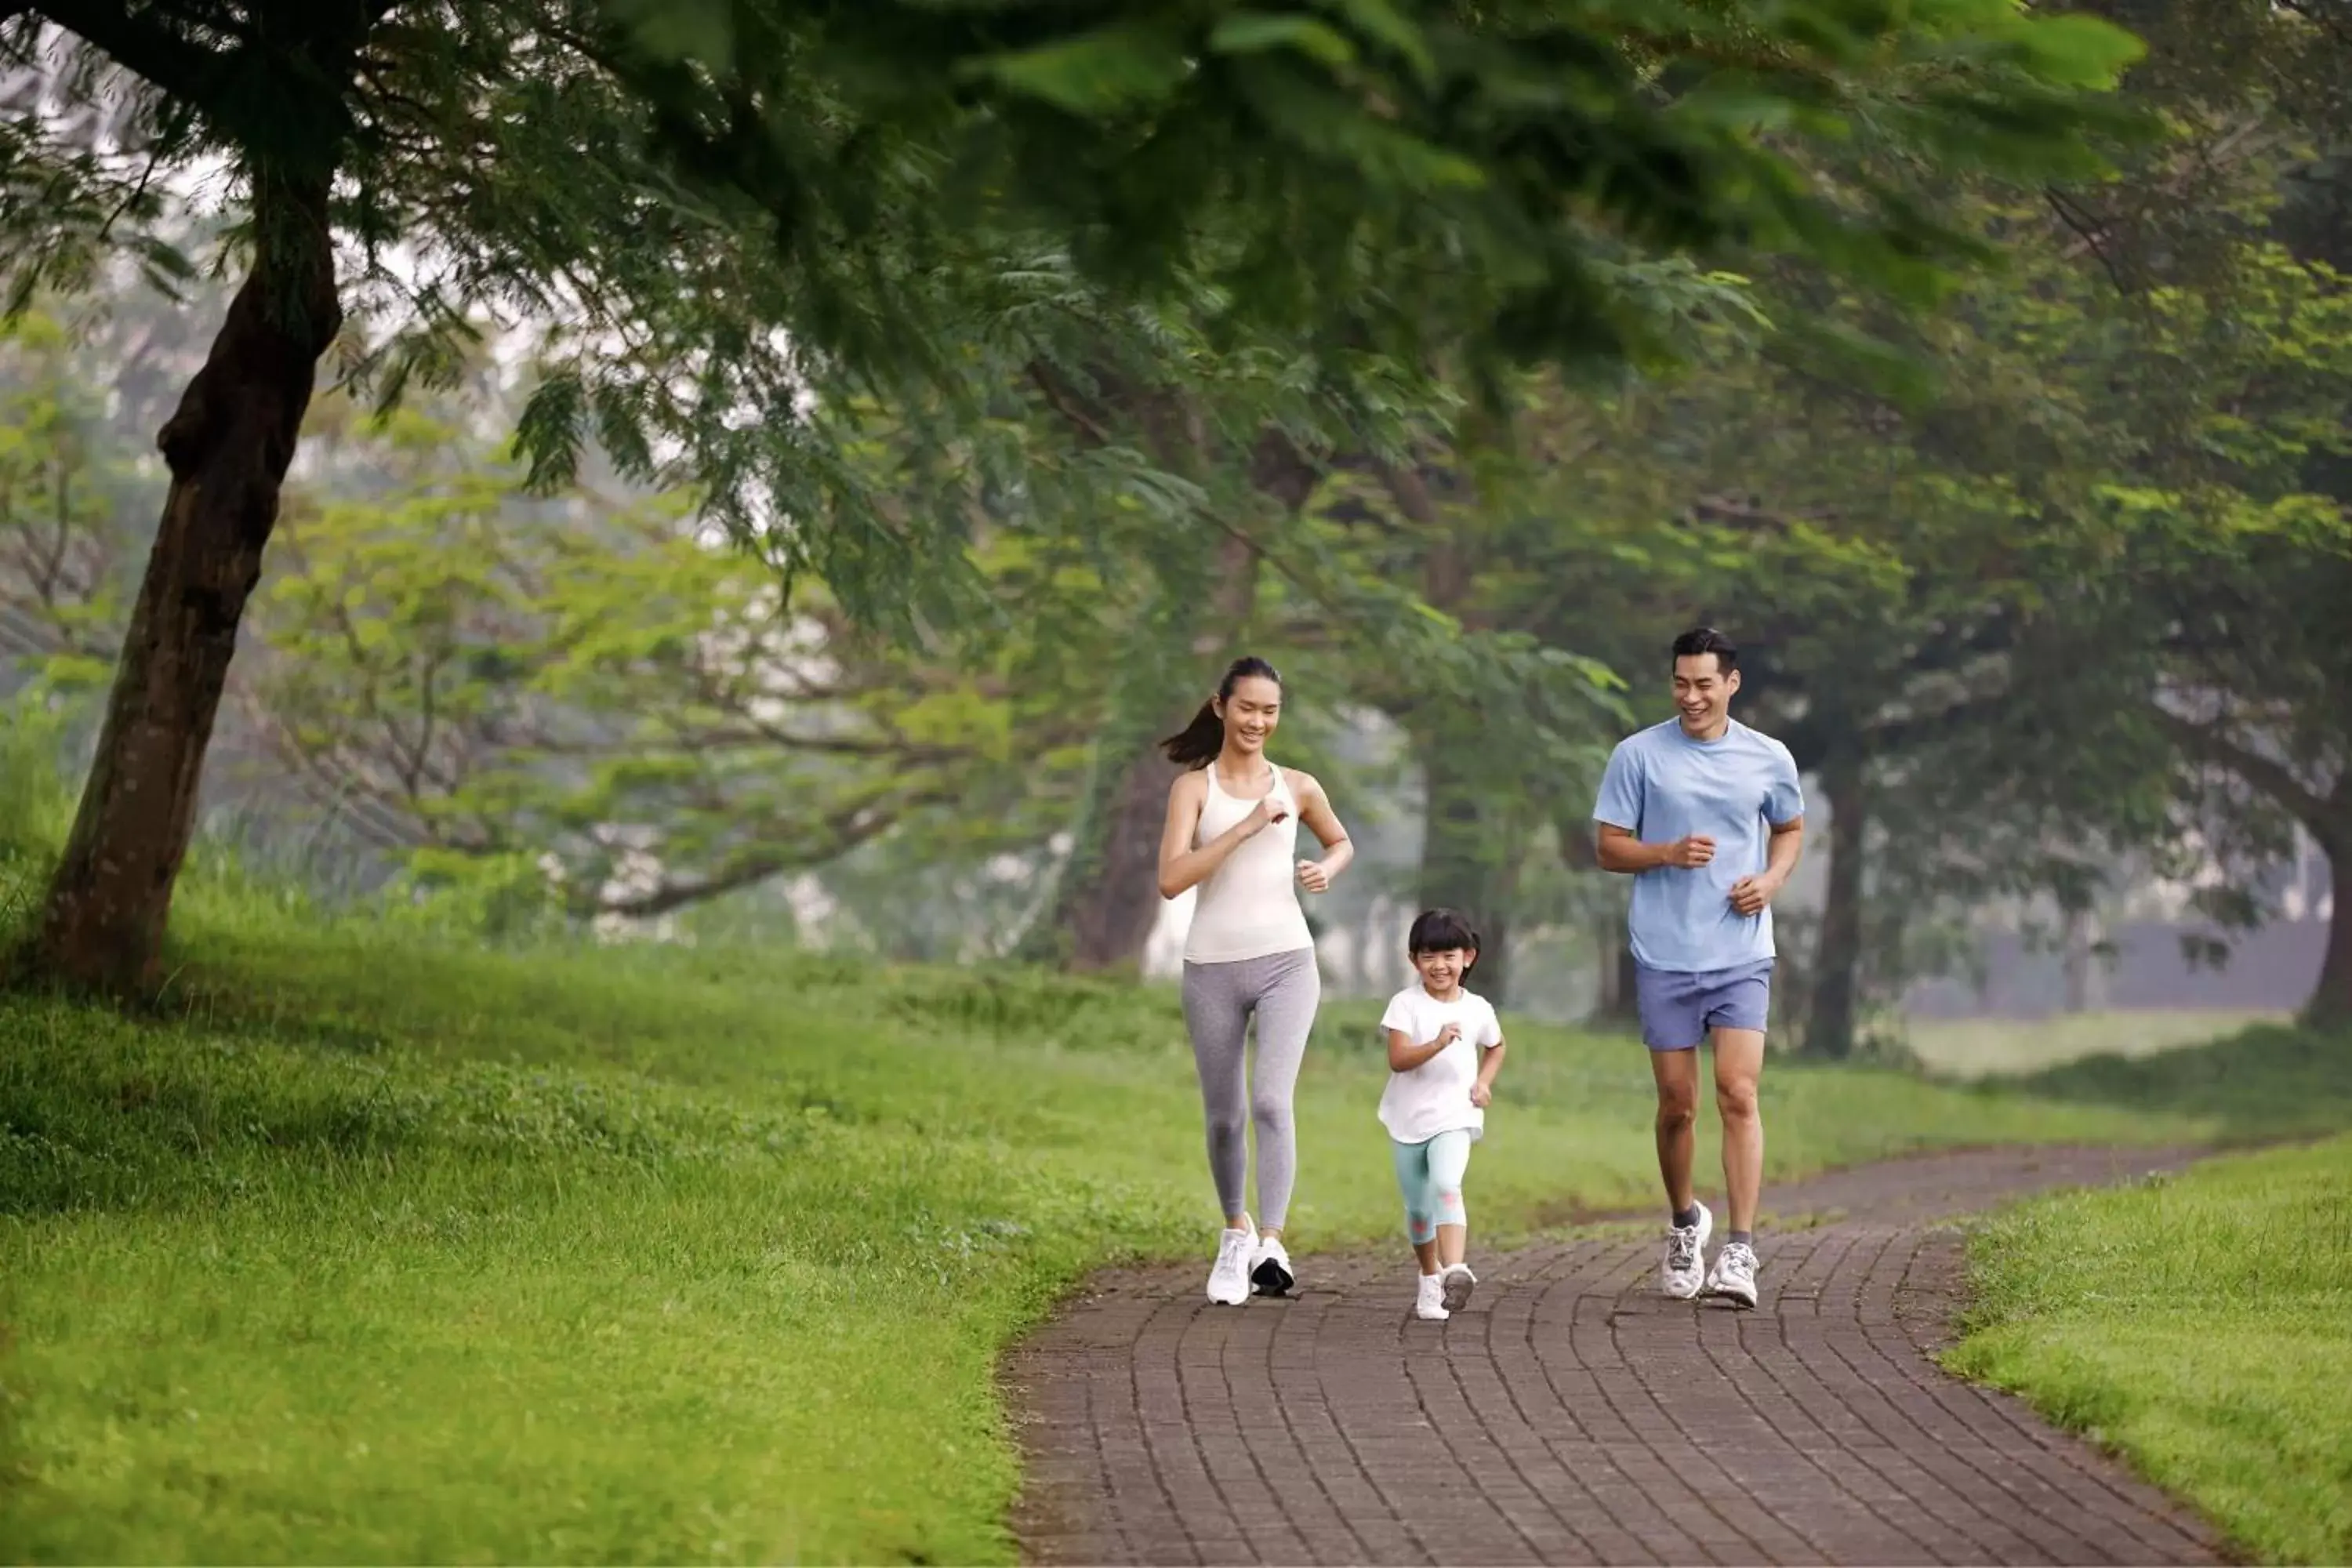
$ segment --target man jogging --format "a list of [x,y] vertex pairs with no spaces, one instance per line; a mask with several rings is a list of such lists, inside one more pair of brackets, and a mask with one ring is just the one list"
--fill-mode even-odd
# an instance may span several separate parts
[[[1759,1197],[1764,1138],[1757,1102],[1775,949],[1769,906],[1796,867],[1801,849],[1803,799],[1798,770],[1785,745],[1730,719],[1729,705],[1740,684],[1736,648],[1720,633],[1704,628],[1683,634],[1673,645],[1673,689],[1679,717],[1629,736],[1611,754],[1594,810],[1600,866],[1635,878],[1629,922],[1640,1022],[1657,1088],[1656,1141],[1671,1216],[1661,1277],[1667,1296],[1687,1300],[1705,1290],[1751,1309],[1758,1300],[1752,1232]],[[1692,1170],[1700,1044],[1712,1037],[1730,1229],[1710,1273],[1704,1261],[1714,1216],[1693,1193]]]

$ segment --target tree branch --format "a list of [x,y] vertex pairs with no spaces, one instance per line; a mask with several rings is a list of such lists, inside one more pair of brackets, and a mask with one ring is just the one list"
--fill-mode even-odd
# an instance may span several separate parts
[[2241,746],[2213,726],[2189,720],[2158,706],[2150,707],[2158,725],[2188,754],[2231,772],[2293,815],[2324,842],[2332,843],[2343,837],[2342,826],[2326,799],[2303,783],[2288,766]]
[[784,872],[830,862],[880,835],[915,809],[953,803],[954,795],[943,790],[929,790],[894,803],[868,800],[836,814],[824,823],[815,842],[782,847],[763,846],[747,849],[706,877],[680,881],[666,880],[645,893],[612,900],[592,898],[591,912],[616,914],[634,919],[652,918],[762,882]]
[[61,0],[42,0],[28,8],[102,52],[125,70],[144,79],[156,89],[197,109],[210,118],[222,119],[226,105],[214,101],[226,84],[220,56],[190,44],[173,32],[131,13],[125,5]]
[[1061,383],[1055,372],[1042,361],[1033,360],[1027,367],[1028,377],[1056,413],[1077,430],[1090,446],[1108,447],[1116,444],[1112,433],[1079,404],[1076,395]]

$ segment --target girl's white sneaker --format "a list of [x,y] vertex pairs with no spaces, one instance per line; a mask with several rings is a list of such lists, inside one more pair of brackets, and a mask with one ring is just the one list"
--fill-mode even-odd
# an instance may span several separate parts
[[1419,1277],[1419,1286],[1415,1311],[1416,1318],[1425,1321],[1444,1321],[1451,1315],[1444,1302],[1444,1289],[1441,1275],[1423,1275]]
[[1257,1294],[1278,1297],[1286,1295],[1296,1286],[1296,1275],[1286,1250],[1279,1237],[1263,1237],[1257,1244],[1249,1277]]

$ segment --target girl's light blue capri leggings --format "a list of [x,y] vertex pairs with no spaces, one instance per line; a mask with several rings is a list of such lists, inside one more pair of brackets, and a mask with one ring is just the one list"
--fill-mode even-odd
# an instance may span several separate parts
[[1434,1241],[1437,1226],[1466,1226],[1466,1209],[1461,1191],[1473,1140],[1469,1129],[1446,1131],[1419,1144],[1391,1141],[1395,1169],[1406,1212],[1408,1237],[1416,1247]]

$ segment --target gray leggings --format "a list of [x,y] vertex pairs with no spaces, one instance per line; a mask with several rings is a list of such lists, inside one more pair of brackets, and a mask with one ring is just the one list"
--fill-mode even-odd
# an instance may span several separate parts
[[[1247,1160],[1245,1124],[1254,1121],[1256,1132],[1258,1225],[1273,1229],[1284,1226],[1295,1179],[1296,1152],[1292,1101],[1296,1080],[1319,1001],[1320,983],[1316,953],[1311,948],[1237,962],[1184,964],[1181,994],[1204,1106],[1209,1162],[1223,1215],[1241,1214]],[[1245,1075],[1244,1037],[1253,1012],[1257,1023],[1254,1071]]]

